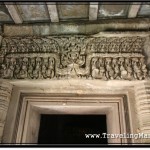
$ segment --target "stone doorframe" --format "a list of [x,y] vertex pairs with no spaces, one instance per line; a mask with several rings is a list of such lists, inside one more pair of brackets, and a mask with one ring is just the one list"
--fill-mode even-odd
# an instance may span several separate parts
[[[36,81],[12,81],[0,80],[1,96],[7,104],[6,110],[2,109],[3,106],[1,101],[1,112],[6,115],[2,115],[1,124],[4,124],[1,127],[1,131],[2,143],[36,143],[37,141],[38,131],[40,118],[40,114],[46,113],[50,114],[55,113],[67,114],[65,113],[73,114],[106,114],[107,118],[107,127],[108,133],[141,133],[150,134],[150,129],[149,125],[150,119],[149,114],[150,114],[149,110],[150,92],[149,94],[150,85],[148,81],[118,81],[114,80],[110,81],[86,80],[68,80]],[[108,142],[111,143],[138,143],[149,142],[149,139],[121,139],[123,140],[115,139],[109,139]],[[12,95],[10,92],[12,87]],[[9,92],[7,91],[9,88]]]

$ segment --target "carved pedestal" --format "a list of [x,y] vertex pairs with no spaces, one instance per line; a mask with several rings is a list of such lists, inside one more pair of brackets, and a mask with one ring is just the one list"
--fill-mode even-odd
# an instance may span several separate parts
[[0,80],[0,144],[2,141],[2,139],[4,127],[7,113],[8,108],[11,96],[12,89],[12,85],[10,83]]
[[137,107],[137,111],[139,122],[139,133],[141,133],[145,134],[145,138],[141,138],[141,143],[150,143],[150,138],[146,138],[147,134],[149,134],[150,136],[150,82],[146,82],[142,84],[138,84],[140,85],[135,87],[136,101]]

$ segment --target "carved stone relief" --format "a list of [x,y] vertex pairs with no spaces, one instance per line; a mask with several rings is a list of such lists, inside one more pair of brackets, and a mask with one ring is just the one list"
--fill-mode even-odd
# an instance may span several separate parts
[[116,79],[117,80],[145,80],[148,76],[148,71],[144,61],[144,57],[142,54],[144,43],[145,38],[140,36],[126,37],[104,37],[70,36],[49,36],[45,37],[7,37],[3,38],[0,53],[0,74],[1,78],[8,79],[48,79],[71,78],[84,78],[91,79],[112,80]]

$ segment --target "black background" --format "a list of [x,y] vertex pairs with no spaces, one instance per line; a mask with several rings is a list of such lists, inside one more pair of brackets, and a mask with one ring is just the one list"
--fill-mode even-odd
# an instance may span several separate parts
[[106,115],[41,115],[40,129],[39,132],[38,144],[107,144],[107,139],[105,138],[87,138],[86,139],[85,134],[98,134],[107,133],[106,120]]

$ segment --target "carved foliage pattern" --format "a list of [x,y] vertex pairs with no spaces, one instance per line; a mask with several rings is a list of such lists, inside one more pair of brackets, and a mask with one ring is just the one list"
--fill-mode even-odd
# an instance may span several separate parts
[[0,71],[1,78],[10,79],[42,79],[65,78],[89,78],[106,80],[113,79],[118,79],[131,80],[135,79],[140,80],[147,78],[147,70],[142,53],[144,42],[144,38],[136,36],[130,37],[98,37],[76,36],[57,36],[52,37],[46,36],[48,37],[15,37],[11,38],[7,37],[3,39],[0,54],[0,62],[1,66]]
[[121,38],[115,37],[108,38],[104,37],[100,37],[92,39],[90,43],[87,44],[87,47],[86,47],[89,52],[104,52],[102,53],[109,52],[115,53],[118,52],[122,53],[125,52],[123,53],[129,52],[127,53],[131,52],[138,53],[142,52],[144,40],[144,38],[138,37],[119,37]]

